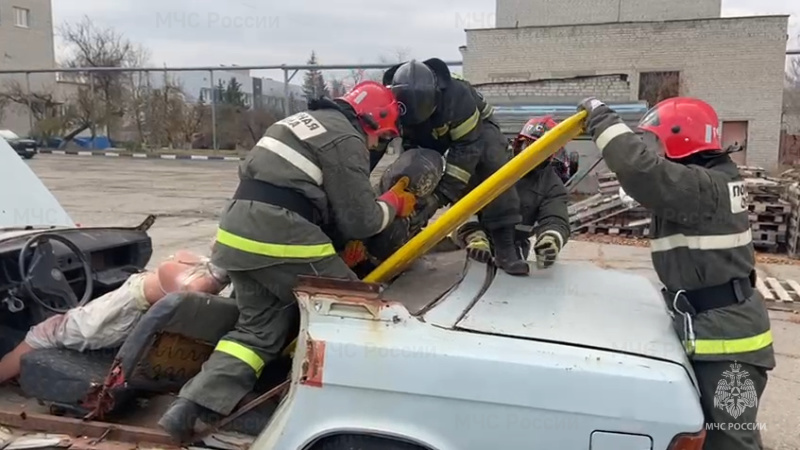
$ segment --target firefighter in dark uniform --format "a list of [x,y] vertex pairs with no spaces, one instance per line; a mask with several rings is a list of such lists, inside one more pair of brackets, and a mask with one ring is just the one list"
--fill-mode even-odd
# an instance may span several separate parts
[[[551,268],[570,236],[567,192],[563,181],[557,172],[555,158],[551,157],[545,162],[535,168],[516,183],[515,187],[520,198],[522,221],[516,228],[515,244],[523,259],[527,259],[531,249],[530,239],[535,236],[537,240],[533,246],[538,268]],[[491,259],[490,247],[485,233],[477,222],[469,221],[457,229],[451,237],[458,247],[467,248],[473,259],[484,262]],[[557,124],[551,117],[529,119],[512,144],[513,155],[517,155]]]
[[229,415],[246,394],[251,391],[265,366],[279,355],[283,347],[292,340],[291,331],[296,327],[298,310],[292,290],[299,275],[358,279],[337,254],[332,235],[342,239],[365,239],[382,231],[397,217],[407,216],[414,208],[414,196],[404,191],[389,191],[377,198],[369,179],[369,149],[378,148],[380,140],[398,136],[399,105],[389,89],[377,82],[368,81],[359,84],[342,97],[334,100],[322,99],[315,103],[313,110],[293,115],[270,126],[239,168],[239,187],[222,214],[212,254],[212,263],[229,271],[240,313],[236,327],[221,340],[198,374],[183,387],[178,397],[158,423],[179,442],[190,440],[196,419]]
[[[384,74],[384,84],[391,87],[401,105],[402,138],[404,147],[421,147],[436,150],[445,155],[447,163],[444,176],[438,185],[434,196],[439,208],[454,203],[509,161],[511,157],[506,140],[499,128],[492,120],[493,109],[467,81],[452,76],[444,61],[433,58],[422,62],[413,60],[390,68]],[[513,275],[525,275],[529,273],[528,263],[520,257],[514,246],[515,226],[521,222],[519,199],[513,186],[479,212],[480,223],[488,232],[494,251],[495,261],[500,268]]]
[[704,450],[753,450],[762,448],[756,420],[759,403],[767,382],[767,372],[775,367],[775,361],[769,316],[761,295],[755,289],[754,251],[744,183],[736,165],[720,145],[718,116],[710,105],[695,98],[671,98],[656,105],[641,120],[639,128],[645,132],[642,140],[607,106],[596,99],[587,99],[578,107],[589,112],[586,127],[601,151],[608,168],[616,174],[623,190],[643,206],[652,211],[651,248],[654,267],[665,288],[665,298],[675,320],[676,328],[690,355],[699,384],[702,405],[708,426]]

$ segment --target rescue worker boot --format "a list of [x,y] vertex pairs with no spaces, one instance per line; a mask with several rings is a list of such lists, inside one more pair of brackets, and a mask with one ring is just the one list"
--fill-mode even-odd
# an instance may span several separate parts
[[522,258],[515,242],[515,229],[512,227],[503,227],[491,230],[490,234],[495,254],[495,262],[497,266],[508,274],[518,276],[528,275],[530,270],[528,263]]
[[158,421],[158,425],[168,433],[176,442],[183,443],[191,443],[191,440],[195,433],[194,427],[198,419],[205,423],[216,423],[222,416],[187,399],[181,398],[177,398],[170,406]]

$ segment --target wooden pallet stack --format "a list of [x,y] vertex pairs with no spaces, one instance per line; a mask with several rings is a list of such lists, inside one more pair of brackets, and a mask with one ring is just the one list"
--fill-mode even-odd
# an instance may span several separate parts
[[597,173],[598,189],[599,194],[606,194],[610,195],[617,194],[620,186],[615,174],[610,172],[604,173]]
[[790,182],[787,186],[784,192],[784,199],[789,203],[791,210],[788,221],[786,240],[786,251],[788,256],[796,259],[800,259],[800,182]]
[[642,237],[649,235],[650,216],[649,212],[637,204],[631,205],[625,205],[619,196],[619,184],[614,173],[601,173],[597,175],[599,185],[598,194],[569,206],[570,222],[573,233],[605,234],[634,237]]
[[782,199],[786,185],[779,180],[770,178],[763,175],[759,177],[745,178],[749,202],[748,208],[750,221],[753,234],[753,243],[757,248],[774,252],[782,250],[787,246],[787,235],[792,207],[790,203]]
[[[779,251],[788,248],[790,253],[800,258],[800,171],[783,174],[781,178],[770,178],[762,167],[741,166],[740,171],[745,180],[749,199],[749,216],[753,232],[753,242],[760,250]],[[586,233],[641,237],[648,235],[651,221],[649,212],[637,204],[633,206],[625,206],[619,196],[619,184],[614,173],[602,173],[597,175],[600,193],[569,206],[570,222],[573,233]],[[788,188],[787,178],[792,181],[793,190]]]
[[800,283],[794,280],[784,280],[766,276],[763,280],[760,276],[756,280],[756,288],[762,295],[766,301],[788,304],[796,304],[800,303]]

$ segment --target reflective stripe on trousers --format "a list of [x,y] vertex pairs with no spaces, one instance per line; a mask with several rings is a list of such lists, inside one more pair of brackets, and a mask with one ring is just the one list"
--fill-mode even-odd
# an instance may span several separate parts
[[752,337],[733,339],[697,339],[694,344],[694,354],[699,355],[733,355],[753,352],[764,349],[773,343],[773,337],[770,329],[765,332]]
[[260,376],[265,364],[262,358],[257,355],[254,351],[243,345],[234,341],[220,340],[214,350],[223,353],[227,354],[241,361],[246,364],[254,370],[256,377]]
[[216,238],[217,243],[245,252],[260,255],[277,258],[312,258],[332,256],[337,254],[332,243],[320,244],[311,244],[307,245],[299,244],[278,244],[261,242],[242,237],[218,228]]

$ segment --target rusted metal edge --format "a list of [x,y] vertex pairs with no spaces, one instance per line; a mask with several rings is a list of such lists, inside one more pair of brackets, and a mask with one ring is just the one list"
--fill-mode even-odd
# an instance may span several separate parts
[[146,443],[163,445],[173,447],[178,447],[168,434],[160,430],[148,428],[92,421],[84,421],[80,419],[39,414],[0,411],[0,424],[10,427],[30,431],[46,432],[52,434],[64,434],[76,437],[85,437],[108,440],[136,443]]
[[346,280],[331,278],[304,276],[298,276],[298,283],[294,290],[297,292],[302,292],[310,294],[327,293],[337,295],[357,295],[369,298],[377,298],[380,294],[382,289],[380,285],[376,283],[368,283],[359,281]]

